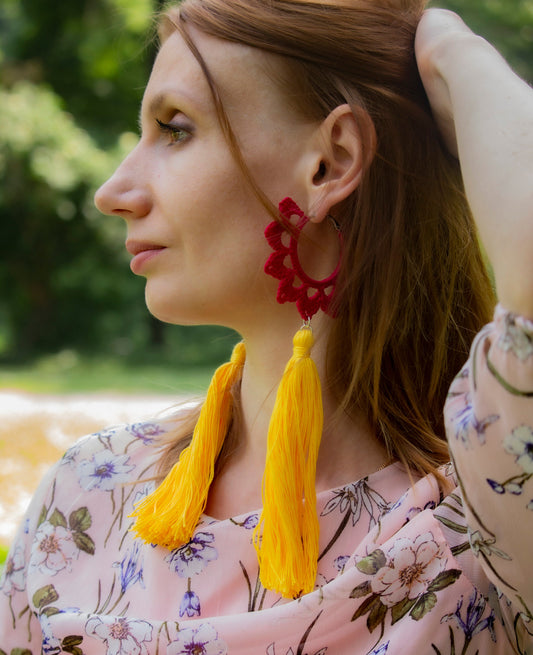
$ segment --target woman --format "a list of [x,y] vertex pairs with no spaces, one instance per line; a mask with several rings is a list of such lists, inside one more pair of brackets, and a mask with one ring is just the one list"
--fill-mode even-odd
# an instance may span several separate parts
[[[154,316],[174,324],[215,323],[234,327],[243,336],[230,361],[215,374],[202,411],[182,411],[164,421],[114,428],[77,443],[43,482],[11,551],[2,583],[1,645],[3,652],[111,654],[336,653],[528,653],[533,646],[531,563],[527,541],[531,519],[533,346],[531,175],[533,95],[486,42],[472,34],[456,16],[413,1],[306,3],[293,0],[188,0],[161,17],[161,47],[142,102],[140,143],[96,195],[100,210],[126,219],[132,271],[146,277],[146,302]],[[455,160],[442,144],[459,157],[467,197],[494,271],[500,304],[494,322],[482,330],[449,393],[445,420],[456,471],[445,465],[449,458],[441,415],[448,387],[465,360],[474,334],[489,320],[494,302]],[[295,331],[295,351],[284,373]]]

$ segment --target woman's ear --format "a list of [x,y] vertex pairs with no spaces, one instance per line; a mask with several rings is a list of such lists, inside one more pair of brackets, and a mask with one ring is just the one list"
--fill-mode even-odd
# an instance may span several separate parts
[[347,103],[337,107],[326,117],[317,130],[315,146],[307,180],[308,196],[311,220],[318,223],[327,216],[332,207],[346,199],[359,185],[364,168],[370,161],[374,152],[376,139],[374,126],[367,112],[361,109],[355,113]]

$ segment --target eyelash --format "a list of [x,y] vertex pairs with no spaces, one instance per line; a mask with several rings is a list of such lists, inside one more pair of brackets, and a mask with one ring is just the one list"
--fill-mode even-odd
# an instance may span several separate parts
[[190,131],[189,131],[182,127],[175,125],[165,123],[158,119],[155,120],[160,131],[170,137],[171,145],[176,143],[180,143],[186,139],[191,135]]

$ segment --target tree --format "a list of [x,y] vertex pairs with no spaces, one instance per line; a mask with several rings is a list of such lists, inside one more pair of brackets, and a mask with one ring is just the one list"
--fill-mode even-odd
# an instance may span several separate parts
[[529,82],[533,82],[533,3],[529,0],[432,0],[431,5],[443,7],[456,11],[474,31],[482,35],[495,45],[521,76]]
[[0,167],[4,181],[0,194],[3,241],[6,245],[0,266],[1,305],[0,320],[13,356],[18,357],[71,345],[84,348],[107,345],[127,334],[134,345],[146,344],[152,322],[143,304],[142,283],[128,273],[120,224],[99,216],[92,203],[93,193],[137,140],[133,130],[151,55],[145,34],[153,11],[152,0],[128,0],[88,1],[64,5],[57,11],[50,11],[50,4],[36,0],[8,1],[1,7],[0,25],[3,47],[0,60]]

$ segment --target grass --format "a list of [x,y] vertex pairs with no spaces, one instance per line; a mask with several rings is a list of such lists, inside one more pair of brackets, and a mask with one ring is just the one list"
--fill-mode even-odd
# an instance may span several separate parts
[[205,392],[215,366],[193,367],[177,366],[162,362],[154,364],[133,364],[121,359],[81,356],[72,351],[63,351],[57,354],[44,357],[30,364],[0,366],[0,375],[3,389],[15,389],[28,392],[45,393],[121,392],[126,393],[147,393],[170,394],[184,392],[200,394]]

